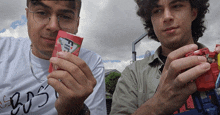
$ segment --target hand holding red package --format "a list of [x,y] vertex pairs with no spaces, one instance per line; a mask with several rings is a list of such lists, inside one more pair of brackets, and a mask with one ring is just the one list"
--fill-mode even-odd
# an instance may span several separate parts
[[[79,53],[83,39],[84,38],[79,37],[67,32],[60,30],[58,33],[56,40],[55,46],[53,52],[52,57],[58,57],[57,53],[62,51],[66,52],[70,52],[70,53],[75,55],[78,56],[79,54]],[[51,73],[53,71],[58,69],[58,67],[57,66],[52,64],[51,62],[49,68],[48,72]]]
[[198,92],[199,91],[207,91],[213,89],[215,89],[215,84],[218,77],[219,71],[218,67],[217,58],[218,53],[216,51],[212,52],[210,52],[208,48],[205,48],[201,49],[196,52],[193,51],[188,53],[185,55],[186,57],[191,56],[195,56],[193,55],[200,56],[205,56],[207,58],[207,62],[209,62],[211,66],[211,69],[199,77],[195,80]]

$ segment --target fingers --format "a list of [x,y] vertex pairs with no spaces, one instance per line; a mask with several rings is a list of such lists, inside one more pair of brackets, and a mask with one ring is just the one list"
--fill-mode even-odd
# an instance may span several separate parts
[[91,82],[92,81],[87,81],[87,83],[85,84],[81,84],[69,74],[69,72],[61,70],[56,70],[58,71],[54,71],[48,75],[48,84],[52,86],[59,94],[59,96],[72,97],[78,97],[82,98],[86,97],[92,93],[94,88]]
[[217,44],[215,50],[217,53],[220,53],[220,44]]
[[168,70],[169,67],[171,62],[182,57],[184,57],[185,54],[189,52],[194,51],[198,49],[198,46],[194,44],[189,44],[191,45],[187,45],[180,48],[170,53],[167,57],[166,64],[165,62],[164,70]]
[[[92,93],[94,86],[95,88],[96,82],[96,81],[90,69],[84,61],[76,56],[72,54],[65,52],[60,53],[58,54],[60,58],[54,57],[50,59],[50,62],[58,66],[61,70],[54,71],[50,74],[48,76],[48,83],[60,94],[61,92],[65,92],[69,90],[71,90],[72,92],[76,91],[79,92],[79,91],[87,95],[91,93]],[[66,87],[63,89],[67,89],[66,91],[62,91],[63,88],[60,89],[59,85],[57,85],[57,83],[58,81],[58,84],[62,84]],[[60,79],[61,81],[61,82],[59,81]]]
[[197,50],[198,47],[194,44],[191,44],[180,48],[174,51],[169,54],[165,65],[166,68],[162,71],[166,72],[167,76],[166,80],[164,81],[168,83],[173,82],[175,86],[180,87],[182,87],[191,81],[202,75],[202,74],[206,72],[210,69],[210,65],[211,64],[207,63],[207,59],[203,56],[194,56],[184,57],[186,53]]
[[50,85],[55,87],[53,88],[57,89],[57,88],[54,88],[57,87],[58,86],[58,90],[59,90],[60,86],[59,88],[59,85],[57,85],[57,82],[60,84],[60,83],[64,85],[69,89],[73,90],[73,91],[80,88],[80,84],[74,79],[73,78],[67,71],[57,70],[58,71],[53,71],[52,73],[48,75],[48,79],[49,79],[52,78],[52,80],[54,79],[57,81],[52,81],[51,82],[48,80],[49,84]]
[[187,95],[191,95],[193,93],[197,91],[196,83],[193,81],[188,83],[186,83],[188,84],[184,86],[186,87],[182,89],[182,93],[183,92]]
[[169,69],[168,75],[171,76],[172,76],[174,77],[170,79],[175,79],[176,77],[174,76],[178,76],[180,72],[190,68],[200,64],[203,62],[205,62],[208,60],[203,56],[192,56],[188,57],[182,58],[172,61],[168,69]]
[[[74,79],[78,82],[75,82],[82,85],[87,84],[87,80],[88,82],[87,78],[80,68],[73,63],[70,63],[69,61],[59,58],[51,58],[50,62],[51,60],[51,64],[52,63],[56,65],[61,69],[67,71],[65,74],[63,71],[62,75],[56,77],[59,77],[56,79],[62,79],[60,80],[68,79],[68,77],[70,77],[69,79],[75,78]],[[61,78],[64,76],[65,76],[65,78]]]
[[201,64],[194,67],[178,75],[176,79],[175,79],[173,83],[174,83],[174,85],[178,87],[182,87],[193,80],[194,80],[198,77],[205,73],[206,72],[210,69],[210,64],[206,62],[202,63]]
[[92,73],[89,67],[88,66],[83,60],[76,56],[70,53],[64,52],[59,52],[58,54],[60,57],[61,58],[70,62],[76,65],[86,77],[87,79],[93,82],[93,86],[97,85],[96,84],[96,82],[95,78],[94,78]]
[[53,77],[49,77],[48,80],[48,84],[52,86],[58,93],[59,91],[59,94],[63,95],[61,94],[66,94],[64,93],[68,91],[65,90],[68,90],[64,84],[59,81],[57,81],[59,80]]

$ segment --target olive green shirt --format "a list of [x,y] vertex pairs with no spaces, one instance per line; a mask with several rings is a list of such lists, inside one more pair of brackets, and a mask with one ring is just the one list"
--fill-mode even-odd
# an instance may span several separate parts
[[[159,58],[159,54],[161,53],[161,47],[160,47],[156,50],[155,54],[145,58],[145,59],[137,61],[126,67],[124,71],[122,72],[121,76],[118,81],[112,100],[112,106],[110,115],[122,115],[131,114],[133,113],[143,104],[150,98],[154,95],[158,86],[160,80],[161,72],[162,74],[162,69],[164,65],[163,61]],[[200,44],[198,44],[199,48],[201,48],[205,47],[204,45]]]

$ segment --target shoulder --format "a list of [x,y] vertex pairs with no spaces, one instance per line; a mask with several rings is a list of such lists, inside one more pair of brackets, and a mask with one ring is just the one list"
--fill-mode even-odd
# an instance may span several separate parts
[[137,79],[137,75],[138,77],[141,73],[142,71],[143,73],[143,68],[146,68],[144,67],[148,65],[147,61],[148,63],[148,58],[147,60],[148,56],[147,58],[140,60],[136,61],[129,65],[123,70],[122,74],[121,79],[124,77],[126,79],[130,79],[130,81],[136,81]]
[[148,56],[150,57],[147,57],[141,60],[138,60],[127,66],[126,69],[132,71],[137,72],[135,71],[140,71],[146,67],[144,66],[148,66],[150,62],[153,62],[151,60],[153,59],[150,59],[154,57],[152,56]]
[[1,40],[0,44],[9,43],[18,43],[27,42],[30,40],[27,38],[20,38],[6,37],[0,37],[0,42]]
[[126,67],[123,71],[120,79],[128,80],[129,81],[140,82],[144,80],[147,75],[148,75],[150,71],[155,71],[155,69],[151,67],[151,63],[155,60],[155,56],[154,54],[141,60],[136,61]]
[[86,64],[90,67],[91,71],[93,68],[100,67],[104,68],[104,66],[102,62],[101,56],[98,54],[90,50],[83,48],[81,48],[79,54],[79,58],[80,58],[86,62]]
[[19,50],[23,50],[28,49],[28,48],[30,45],[30,40],[27,38],[19,38],[5,37],[1,37],[0,40],[0,53],[8,52],[6,53],[9,54],[13,54],[19,51]]
[[2,47],[7,48],[7,47],[11,49],[12,48],[18,46],[25,46],[30,44],[30,40],[27,38],[20,38],[6,37],[0,37],[0,47]]

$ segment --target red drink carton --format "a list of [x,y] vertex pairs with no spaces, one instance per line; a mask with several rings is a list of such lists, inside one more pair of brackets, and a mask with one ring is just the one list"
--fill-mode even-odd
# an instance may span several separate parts
[[[57,53],[63,51],[69,52],[77,56],[79,55],[79,53],[83,39],[84,38],[79,37],[67,32],[60,30],[58,33],[56,40],[55,46],[53,52],[52,57],[58,57]],[[58,70],[56,69],[58,68],[51,63],[50,64],[48,72],[50,73],[54,70]]]

